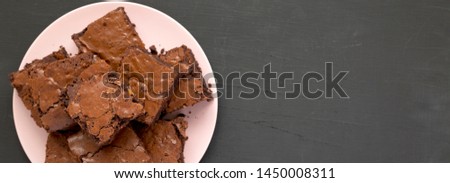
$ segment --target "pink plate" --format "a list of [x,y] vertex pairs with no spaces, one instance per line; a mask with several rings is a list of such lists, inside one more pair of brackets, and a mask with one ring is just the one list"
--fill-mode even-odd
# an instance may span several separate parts
[[[120,6],[124,7],[131,20],[136,26],[137,31],[147,47],[154,44],[158,50],[165,48],[166,50],[184,44],[191,48],[204,73],[212,73],[212,68],[203,50],[193,36],[179,23],[167,15],[157,10],[150,7],[134,3],[124,2],[104,2],[87,5],[74,10],[66,14],[59,18],[47,27],[34,41],[26,53],[19,68],[23,68],[26,63],[30,63],[34,59],[41,58],[58,49],[61,45],[65,47],[69,53],[74,54],[78,52],[77,48],[71,39],[71,35],[84,29],[88,24],[104,15],[108,12]],[[203,102],[193,107],[187,108],[184,110],[188,117],[189,127],[187,131],[189,138],[185,146],[184,156],[186,162],[195,163],[200,161],[207,149],[213,134],[216,122],[218,110],[218,100],[215,99],[209,102]],[[38,127],[30,116],[30,111],[26,109],[16,91],[13,92],[13,109],[15,125],[19,139],[24,150],[31,162],[44,162],[45,158],[45,148],[47,136],[46,131]],[[215,87],[215,80],[210,78],[207,82]],[[217,92],[215,88],[212,88],[213,93]]]

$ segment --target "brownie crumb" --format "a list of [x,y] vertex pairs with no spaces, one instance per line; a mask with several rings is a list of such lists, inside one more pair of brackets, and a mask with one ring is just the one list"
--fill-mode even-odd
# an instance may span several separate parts
[[150,53],[153,55],[158,55],[158,52],[155,46],[153,45],[149,47]]

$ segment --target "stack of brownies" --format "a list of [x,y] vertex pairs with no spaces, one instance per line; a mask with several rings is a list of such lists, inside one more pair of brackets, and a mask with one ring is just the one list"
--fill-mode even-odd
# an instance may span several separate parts
[[186,135],[187,123],[182,115],[162,119],[165,114],[173,113],[184,107],[193,105],[201,101],[213,99],[191,50],[184,45],[159,53],[153,45],[147,50],[123,8],[119,7],[89,25],[81,32],[73,35],[72,38],[79,49],[79,54],[70,57],[63,47],[41,59],[37,59],[20,70],[11,74],[11,83],[18,93],[37,125],[49,132],[46,150],[46,162],[184,162],[183,152]]

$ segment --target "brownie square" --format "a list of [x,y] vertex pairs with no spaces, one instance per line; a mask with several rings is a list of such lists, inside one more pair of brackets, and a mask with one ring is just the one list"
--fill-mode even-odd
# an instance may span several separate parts
[[[10,75],[10,80],[13,87],[17,90],[18,94],[24,103],[27,109],[32,110],[34,105],[35,101],[31,95],[32,91],[30,80],[37,77],[42,73],[44,68],[50,63],[55,61],[69,57],[64,47],[60,47],[59,51],[56,51],[41,59],[37,59],[25,65],[25,67],[21,70],[14,72]],[[32,114],[35,119],[38,126],[42,126],[40,120],[38,113]]]
[[78,151],[78,154],[85,154],[81,158],[83,162],[90,163],[141,163],[150,162],[150,157],[144,147],[141,141],[136,134],[131,128],[127,127],[120,131],[120,132],[110,145],[105,146],[101,148],[97,148],[89,136],[84,136],[79,134],[71,140],[72,137],[69,138],[69,144],[71,144],[70,148],[74,151]]
[[152,55],[145,50],[137,47],[131,47],[126,51],[125,55],[121,61],[122,66],[121,71],[123,73],[125,81],[129,83],[124,85],[125,89],[130,91],[133,96],[141,101],[144,105],[145,115],[137,119],[139,121],[148,124],[152,123],[159,118],[160,114],[166,106],[169,98],[169,95],[173,89],[174,81],[178,78],[178,74],[173,67],[163,62],[156,56]]
[[172,94],[169,100],[166,110],[167,113],[170,113],[188,106],[192,106],[202,101],[208,100],[212,100],[212,95],[205,82],[201,74],[190,74],[179,78],[178,82],[175,86]]
[[48,131],[53,132],[59,130],[66,130],[72,128],[76,124],[68,115],[64,110],[66,106],[65,102],[66,98],[65,92],[68,84],[72,83],[75,78],[87,67],[94,62],[92,53],[85,53],[69,58],[63,47],[59,51],[55,52],[41,60],[36,60],[31,63],[26,65],[25,68],[19,71],[12,73],[10,77],[13,87],[17,89],[19,95],[27,108],[31,111],[31,115],[38,126],[42,127]]
[[151,162],[158,163],[180,163],[184,162],[184,156],[183,156],[185,141],[187,140],[186,131],[188,125],[183,117],[178,117],[170,121],[160,120],[143,130],[139,132],[140,136],[145,148],[148,152],[151,158]]
[[212,95],[202,75],[202,72],[191,50],[187,46],[183,45],[182,46],[174,48],[166,52],[159,53],[159,58],[168,64],[174,67],[179,70],[180,76],[174,87],[173,93],[170,97],[166,111],[169,113],[183,108],[188,106],[192,106],[201,101],[208,100],[212,99]]
[[95,153],[99,151],[99,150],[102,146],[98,144],[96,139],[94,137],[82,130],[81,130],[76,133],[74,133],[67,137],[67,140],[68,146],[72,153],[77,156],[80,160],[85,157],[92,157]]
[[81,127],[84,130],[95,138],[98,144],[103,145],[108,144],[118,132],[132,120],[144,113],[142,104],[134,102],[132,98],[125,97],[123,93],[120,75],[113,71],[111,66],[102,60],[98,60],[83,72],[78,75],[80,75],[76,82],[68,88],[69,103],[67,109],[69,114]]
[[145,48],[144,44],[138,35],[135,29],[135,25],[131,23],[123,7],[119,7],[88,25],[87,28],[80,33],[73,35],[72,38],[81,52],[91,51],[98,54],[103,59],[111,63],[115,69],[118,65],[122,55],[128,47],[135,46]]
[[64,134],[57,132],[51,132],[53,133],[49,133],[47,140],[46,149],[46,155],[45,162],[48,163],[77,163],[81,162],[79,158],[70,151],[67,141],[67,137],[66,134]]
[[166,63],[177,69],[181,77],[189,74],[193,72],[195,66],[198,65],[197,61],[196,61],[191,49],[184,45],[182,45],[182,46],[171,49],[165,52],[163,50],[158,56],[159,58]]

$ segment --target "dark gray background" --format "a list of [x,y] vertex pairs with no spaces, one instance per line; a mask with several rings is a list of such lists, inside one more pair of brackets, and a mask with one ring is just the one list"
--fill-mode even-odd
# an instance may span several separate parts
[[[289,0],[278,2],[257,0],[241,1],[222,1],[198,0],[193,2],[179,1],[138,1],[163,12],[174,18],[189,30],[204,49],[214,70],[225,75],[233,71],[253,71],[260,72],[264,64],[271,63],[275,72],[295,72],[296,82],[300,82],[301,76],[308,71],[324,72],[324,62],[334,62],[335,71],[345,70],[350,72],[341,83],[351,99],[328,99],[308,100],[303,97],[292,100],[258,98],[254,100],[232,99],[219,99],[219,114],[215,134],[202,162],[450,162],[450,1],[412,0],[398,1],[349,0],[341,1],[307,1]],[[26,50],[41,31],[53,21],[65,13],[92,1],[58,1],[54,0],[28,1],[0,1],[1,34],[0,101],[1,108],[0,131],[0,162],[28,162],[16,135],[12,113],[12,91],[7,75],[17,69]],[[230,86],[237,92],[244,89],[236,83]],[[281,97],[284,90],[277,90],[277,95]],[[323,89],[323,82],[315,87]]]

